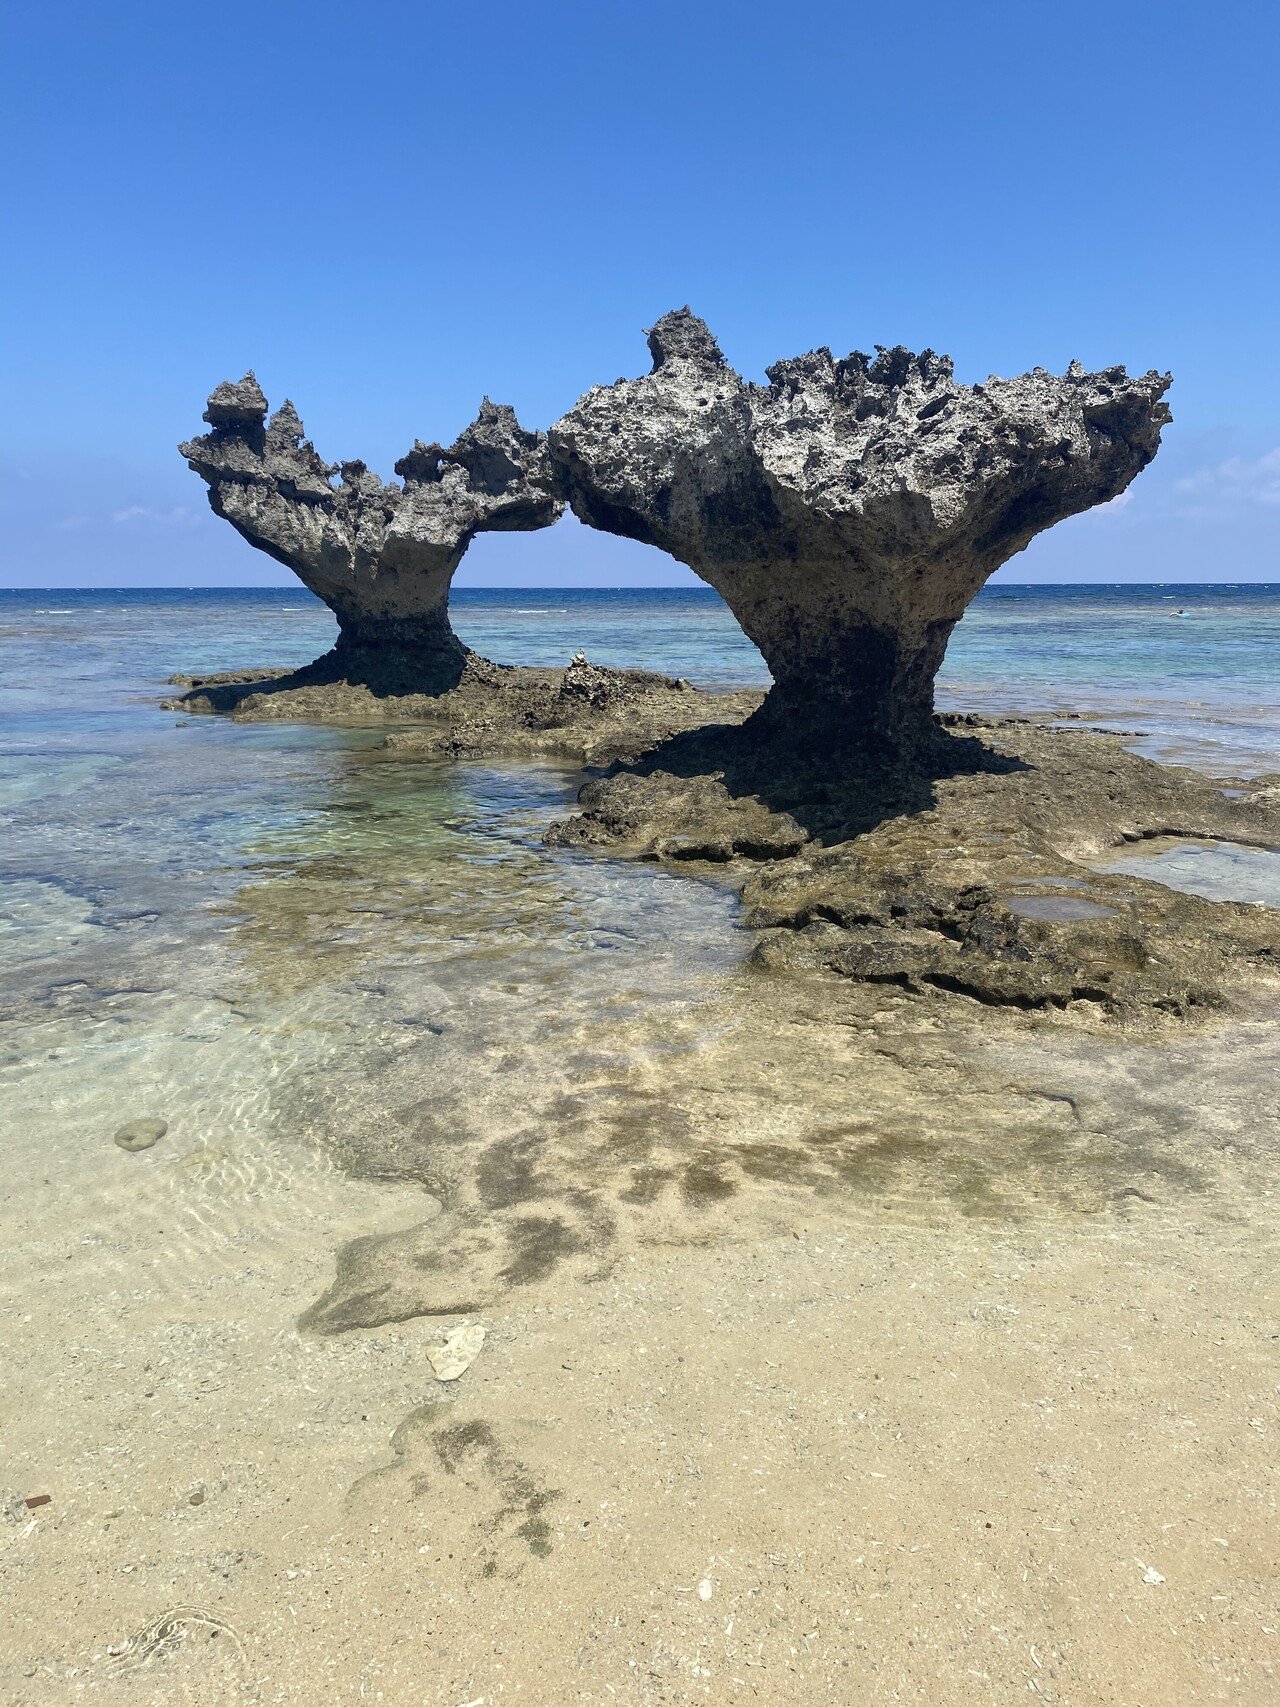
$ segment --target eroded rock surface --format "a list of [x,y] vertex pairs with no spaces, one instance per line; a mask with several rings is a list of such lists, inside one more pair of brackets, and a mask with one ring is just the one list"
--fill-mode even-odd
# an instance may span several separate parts
[[404,485],[385,485],[362,463],[325,464],[307,439],[291,402],[267,419],[267,402],[252,373],[215,389],[204,415],[211,431],[180,449],[208,485],[211,506],[254,545],[289,567],[336,614],[340,633],[333,651],[299,671],[256,669],[171,678],[182,693],[166,703],[187,713],[222,712],[242,719],[412,723],[388,744],[437,754],[522,753],[606,762],[635,754],[708,718],[736,724],[758,705],[758,693],[711,697],[682,680],[649,671],[604,669],[577,655],[566,669],[505,666],[465,648],[451,626],[447,605],[452,577],[477,532],[534,530],[554,523],[564,506],[546,487],[543,437],[520,428],[512,409],[485,401],[475,422],[448,448],[419,443],[395,465]]
[[898,348],[835,359],[826,348],[772,366],[767,388],[746,383],[729,367],[706,325],[686,308],[661,318],[649,334],[652,373],[590,390],[547,436],[558,485],[582,521],[653,545],[687,564],[720,592],[769,665],[775,684],[755,725],[798,744],[906,751],[932,736],[933,685],[951,630],[988,577],[1050,524],[1119,495],[1155,454],[1169,411],[1161,400],[1171,380],[1154,372],[1132,379],[1121,366],[1090,374],[1074,363],[1062,377],[1042,370],[972,386],[956,383],[950,358]]
[[399,752],[451,758],[496,755],[555,758],[602,766],[642,760],[647,750],[662,750],[671,739],[700,725],[734,726],[758,707],[762,695],[755,689],[709,694],[683,679],[643,670],[605,668],[576,655],[565,668],[498,665],[471,652],[458,683],[444,692],[380,692],[365,683],[336,680],[316,669],[290,673],[256,670],[170,678],[182,692],[163,702],[167,709],[197,714],[220,713],[253,722],[296,720],[392,726],[383,745]]
[[951,718],[950,740],[961,761],[948,774],[883,773],[817,782],[813,773],[698,774],[696,757],[709,739],[705,731],[668,744],[668,755],[693,759],[682,775],[657,767],[651,754],[639,771],[621,770],[585,785],[579,815],[551,831],[557,845],[612,847],[644,858],[756,862],[744,875],[746,924],[764,933],[756,957],[766,965],[821,967],[862,983],[955,993],[993,1005],[1058,1010],[1080,1003],[1127,1018],[1159,1012],[1182,1017],[1228,1003],[1238,990],[1280,979],[1280,915],[1267,907],[1203,900],[1140,877],[1098,872],[1117,848],[1164,836],[1233,840],[1259,847],[1280,847],[1280,811],[1264,787],[1228,799],[1218,785],[1192,771],[1153,763],[1127,751],[1116,737],[973,718]]
[[395,466],[404,483],[386,485],[359,460],[328,465],[303,434],[302,421],[288,400],[267,420],[267,402],[252,372],[239,382],[218,385],[204,413],[211,431],[180,446],[191,467],[208,484],[210,505],[252,544],[288,567],[335,613],[340,631],[336,648],[312,670],[313,679],[359,683],[378,693],[444,692],[458,684],[472,656],[456,636],[448,618],[449,583],[471,541],[479,531],[535,531],[556,521],[562,506],[535,482],[543,451],[541,435],[523,430],[509,407],[484,400],[477,418],[450,447],[418,442]]

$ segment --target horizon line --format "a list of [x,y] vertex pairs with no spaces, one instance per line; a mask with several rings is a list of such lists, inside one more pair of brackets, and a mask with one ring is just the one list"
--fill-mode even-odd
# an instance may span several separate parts
[[[132,591],[270,592],[303,595],[325,602],[303,585],[265,583],[134,583],[113,585],[96,584],[0,586],[0,593],[98,593]],[[652,584],[508,583],[487,582],[454,586],[452,592],[508,591],[525,592],[637,592],[708,593],[719,597],[718,590],[706,583],[684,586],[665,583]],[[1005,588],[1176,587],[1280,587],[1280,581],[1229,580],[1216,578],[1187,581],[1124,580],[1120,581],[1009,581],[984,583],[977,593]]]

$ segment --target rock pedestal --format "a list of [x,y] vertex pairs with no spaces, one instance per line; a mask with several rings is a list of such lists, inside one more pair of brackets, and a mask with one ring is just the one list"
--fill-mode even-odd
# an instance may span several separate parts
[[288,567],[335,613],[340,631],[336,647],[320,665],[318,674],[388,693],[441,693],[458,684],[470,656],[450,625],[447,599],[452,578],[472,538],[479,532],[536,530],[553,523],[562,506],[532,481],[544,454],[541,436],[521,429],[511,408],[484,401],[476,419],[449,448],[419,443],[395,465],[404,485],[386,485],[360,461],[327,465],[304,436],[301,420],[288,400],[267,420],[267,401],[251,372],[236,384],[225,382],[212,393],[204,417],[211,431],[179,447],[194,471],[207,482],[211,507],[254,545]]
[[826,348],[772,366],[767,388],[746,383],[730,368],[705,324],[685,309],[664,316],[648,335],[654,365],[649,376],[592,389],[550,431],[547,444],[559,489],[584,523],[656,546],[685,563],[720,592],[769,665],[776,684],[753,722],[756,733],[790,736],[803,747],[907,752],[932,734],[933,683],[952,629],[991,574],[1050,524],[1118,496],[1155,454],[1169,411],[1161,400],[1171,380],[1154,372],[1131,379],[1121,367],[1090,374],[1074,363],[1062,377],[1039,369],[1014,379],[960,386],[949,358],[897,348],[835,360]]

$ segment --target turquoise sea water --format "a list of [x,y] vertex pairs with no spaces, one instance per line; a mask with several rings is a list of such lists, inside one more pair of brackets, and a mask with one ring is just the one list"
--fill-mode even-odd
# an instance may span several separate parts
[[[988,587],[954,634],[938,687],[940,706],[1026,714],[1081,714],[1141,732],[1152,756],[1179,757],[1227,771],[1275,768],[1280,750],[1280,584],[1087,587]],[[295,666],[326,650],[337,630],[328,611],[302,588],[0,591],[0,734],[10,755],[28,728],[37,744],[72,740],[102,717],[115,727],[124,713],[137,714],[170,673],[266,664]],[[579,647],[597,662],[664,670],[713,689],[768,681],[763,662],[714,591],[699,589],[459,589],[452,595],[455,626],[466,641],[487,656],[516,663],[561,664]]]
[[[115,1123],[155,1112],[180,1127],[184,1142],[257,1155],[266,1135],[323,1147],[376,1111],[380,1065],[426,1048],[436,1089],[466,1107],[475,1068],[517,1030],[535,1060],[608,1056],[612,1017],[692,1001],[739,965],[747,947],[729,890],[684,876],[543,848],[542,830],[572,804],[575,776],[550,764],[435,763],[383,755],[380,731],[178,717],[159,708],[170,673],[309,661],[332,642],[333,620],[309,594],[287,590],[0,592],[0,1090],[6,1120],[40,1146],[108,1142]],[[1280,588],[993,589],[978,601],[953,640],[940,695],[944,705],[1030,714],[1081,714],[1129,731],[1139,750],[1198,763],[1222,776],[1280,770]],[[766,681],[762,662],[712,592],[518,590],[458,592],[454,620],[468,643],[497,660],[563,664],[578,647],[600,662],[661,668],[710,687]]]

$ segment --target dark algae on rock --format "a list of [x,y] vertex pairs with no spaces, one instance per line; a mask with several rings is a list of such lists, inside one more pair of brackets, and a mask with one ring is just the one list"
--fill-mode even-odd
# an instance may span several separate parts
[[947,719],[930,768],[783,766],[772,742],[724,761],[712,732],[671,741],[630,769],[616,769],[582,788],[579,814],[548,832],[553,845],[608,848],[663,861],[748,862],[742,891],[747,925],[763,933],[755,958],[760,965],[822,967],[858,981],[962,995],[984,1003],[1047,1011],[1083,1002],[1101,1014],[1188,1014],[1220,1004],[1248,980],[1280,975],[1280,933],[1275,912],[1262,906],[1202,900],[1128,873],[1121,877],[1095,871],[1116,848],[1170,835],[1280,846],[1280,812],[1257,791],[1235,801],[1196,772],[1154,763],[1127,751],[1115,736],[968,717]]
[[978,771],[937,779],[928,807],[892,815],[861,836],[827,847],[813,842],[792,862],[758,870],[745,885],[748,922],[766,931],[756,955],[773,962],[807,960],[857,980],[963,995],[987,1004],[1051,1011],[1079,1002],[1110,1014],[1162,1013],[1183,1016],[1219,1005],[1248,979],[1280,974],[1280,935],[1275,914],[1262,907],[1204,901],[1143,880],[1101,875],[1092,866],[1109,848],[1162,835],[1168,823],[1193,836],[1266,834],[1280,839],[1280,822],[1223,801],[1218,789],[1194,773],[1161,766],[1125,751],[1116,738],[1005,723],[981,731],[997,752],[1018,762],[1008,771]]

